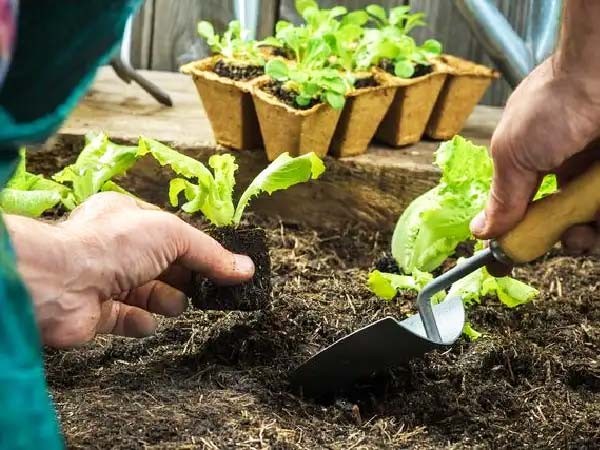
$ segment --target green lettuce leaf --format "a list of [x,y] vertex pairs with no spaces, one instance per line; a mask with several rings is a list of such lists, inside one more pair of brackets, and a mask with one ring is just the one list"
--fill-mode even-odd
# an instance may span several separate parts
[[368,281],[369,289],[380,298],[387,300],[392,300],[400,291],[411,291],[418,292],[424,288],[433,278],[432,274],[421,272],[417,272],[413,275],[404,275],[385,273],[375,270],[369,274]]
[[45,177],[27,172],[26,167],[26,152],[24,148],[19,151],[20,159],[18,165],[12,178],[8,181],[5,189],[0,192],[0,209],[7,214],[13,214],[22,215],[30,217],[38,217],[48,210],[56,206],[64,197],[68,195],[68,188]]
[[287,189],[293,185],[308,181],[311,179],[317,179],[325,170],[325,165],[313,152],[294,158],[287,153],[283,153],[271,163],[261,172],[257,176],[241,196],[234,215],[234,223],[238,224],[245,209],[249,203],[252,197],[256,196],[264,192],[271,194],[276,191]]
[[137,147],[133,146],[118,145],[110,141],[104,133],[89,133],[86,137],[86,143],[75,163],[68,166],[53,176],[54,181],[70,186],[71,192],[63,202],[66,208],[70,210],[98,192],[110,189],[113,185],[112,179],[123,174],[133,166],[137,160]]
[[[482,268],[475,271],[453,284],[447,295],[452,296],[457,295],[462,297],[463,301],[467,306],[480,303],[483,297],[487,295],[495,295],[506,307],[513,308],[528,303],[536,297],[539,293],[536,289],[522,282],[510,277],[497,278],[490,275],[486,269]],[[456,264],[462,264],[465,260],[461,258]]]
[[545,176],[541,183],[540,187],[533,200],[538,200],[556,192],[558,189],[558,184],[556,176],[557,175],[551,174]]
[[412,273],[415,269],[430,272],[436,268],[448,257],[452,255],[457,245],[470,237],[469,223],[477,213],[484,208],[490,187],[493,170],[492,162],[485,147],[476,145],[459,136],[441,145],[436,154],[435,162],[442,172],[442,176],[438,186],[413,201],[401,216],[396,226],[392,241],[392,252],[400,267],[406,273]]
[[173,206],[179,206],[179,194],[183,192],[187,202],[181,206],[185,212],[194,213],[199,211],[211,222],[218,227],[232,225],[235,210],[232,197],[235,183],[235,172],[238,167],[233,156],[228,154],[210,156],[209,165],[213,170],[214,174],[200,162],[152,139],[140,138],[138,156],[150,154],[163,166],[168,166],[178,175],[182,177],[171,180],[169,192],[170,201]]
[[483,334],[474,329],[470,323],[466,322],[463,329],[463,333],[469,340],[474,341],[482,337],[484,335]]
[[29,217],[39,217],[46,211],[55,207],[61,201],[62,197],[60,193],[56,191],[33,190],[29,191],[7,188],[0,191],[0,208],[4,213],[11,214],[21,215]]

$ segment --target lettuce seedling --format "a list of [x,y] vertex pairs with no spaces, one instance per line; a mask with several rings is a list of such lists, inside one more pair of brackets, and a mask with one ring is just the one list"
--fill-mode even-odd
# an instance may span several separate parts
[[307,106],[316,100],[328,104],[335,109],[341,109],[345,106],[346,95],[351,89],[352,82],[348,77],[344,77],[339,71],[331,69],[307,70],[294,66],[290,65],[283,61],[275,59],[268,62],[266,66],[266,74],[276,81],[280,82],[288,90],[296,93],[295,102],[300,106]]
[[13,176],[7,183],[6,187],[0,192],[0,208],[4,213],[21,215],[31,217],[40,217],[44,212],[57,206],[60,202],[68,193],[68,188],[43,176],[30,173],[26,170],[26,151],[24,148],[19,151],[20,160]]
[[[485,147],[476,145],[457,135],[450,141],[443,143],[435,154],[435,163],[442,173],[439,184],[412,202],[398,220],[392,240],[392,253],[403,275],[385,274],[374,270],[369,277],[369,287],[378,297],[391,300],[399,291],[406,290],[419,292],[433,277],[432,272],[454,253],[458,244],[471,238],[469,224],[476,214],[484,208],[490,190],[493,172],[493,163]],[[510,277],[494,278],[483,267],[453,284],[447,295],[460,295],[466,305],[477,304],[487,295],[494,295],[505,305],[512,308],[529,302],[538,295],[538,290]],[[557,187],[555,175],[549,175],[543,181],[535,198],[540,198],[556,191]],[[470,327],[464,331],[472,337],[477,337],[477,332]],[[478,241],[475,251],[483,250],[483,243]],[[437,299],[444,298],[446,294],[442,292]],[[459,259],[457,265],[464,261]]]
[[296,184],[318,178],[325,170],[323,162],[313,153],[294,158],[285,153],[281,155],[259,174],[241,195],[236,206],[233,201],[233,191],[235,184],[235,173],[238,167],[233,156],[229,154],[211,156],[208,163],[211,171],[199,161],[182,154],[155,140],[140,137],[138,155],[151,154],[161,165],[170,167],[179,177],[171,180],[169,191],[170,202],[174,206],[179,206],[179,195],[183,193],[187,202],[180,208],[190,214],[200,212],[216,227],[236,227],[240,224],[243,212],[252,198],[264,192],[271,194],[276,191],[287,189]]
[[411,6],[402,6],[391,8],[388,14],[384,8],[377,4],[373,4],[366,7],[366,12],[375,23],[378,28],[393,27],[397,29],[401,34],[408,35],[414,28],[426,25],[425,14],[421,12],[412,14],[410,14],[411,10]]
[[205,39],[213,52],[222,56],[227,60],[232,61],[245,62],[251,65],[261,66],[264,65],[264,59],[260,51],[260,45],[257,41],[247,39],[247,33],[242,29],[239,21],[235,20],[230,22],[227,30],[220,36],[216,34],[213,26],[210,22],[202,21],[198,23],[197,30],[200,36]]
[[365,67],[377,66],[384,62],[392,64],[394,74],[401,78],[409,78],[413,76],[418,65],[425,66],[431,65],[432,58],[440,55],[442,51],[442,46],[437,40],[429,39],[419,46],[409,34],[415,27],[426,25],[423,13],[410,14],[410,7],[402,6],[391,9],[388,16],[384,8],[378,5],[370,5],[365,9],[375,24],[375,28],[366,30],[364,39],[360,44],[356,55],[358,67]]
[[103,191],[113,191],[131,195],[115,183],[112,178],[122,175],[133,166],[137,159],[137,147],[133,146],[118,145],[110,141],[105,133],[88,133],[85,139],[85,145],[74,164],[68,166],[53,176],[54,180],[68,187],[68,193],[62,200],[65,207],[70,211],[96,193]]

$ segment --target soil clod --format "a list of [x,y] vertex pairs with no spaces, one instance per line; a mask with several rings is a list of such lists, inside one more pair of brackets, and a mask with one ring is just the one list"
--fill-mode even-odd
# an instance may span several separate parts
[[220,286],[200,275],[196,276],[192,302],[194,307],[204,310],[227,310],[254,311],[264,309],[270,304],[271,292],[271,263],[264,230],[258,228],[240,229],[225,227],[208,230],[209,234],[222,244],[226,248],[233,252],[250,256],[255,265],[255,275],[251,281],[235,286]]

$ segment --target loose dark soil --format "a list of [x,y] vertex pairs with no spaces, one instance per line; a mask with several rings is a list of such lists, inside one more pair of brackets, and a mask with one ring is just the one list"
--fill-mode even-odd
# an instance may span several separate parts
[[371,76],[370,77],[358,78],[355,83],[354,87],[356,88],[354,89],[360,89],[379,86],[379,84],[375,77]]
[[309,104],[304,106],[297,104],[296,99],[298,94],[295,92],[286,88],[284,83],[277,81],[273,81],[263,86],[263,90],[277,98],[281,102],[295,109],[302,110],[307,110],[311,108],[319,102],[317,99],[313,99]]
[[271,297],[271,264],[265,231],[259,228],[243,229],[236,229],[227,227],[208,230],[210,235],[218,241],[226,248],[236,253],[247,255],[251,257],[255,265],[255,276],[251,281],[237,286],[218,286],[213,282],[201,276],[197,276],[194,283],[193,294],[191,300],[194,307],[205,310],[227,310],[254,311],[264,309],[269,305]]
[[[427,75],[433,72],[433,68],[431,65],[418,64],[415,66],[415,70],[411,78],[415,78]],[[379,64],[379,67],[392,75],[395,75],[395,66],[392,60],[386,59],[382,59]]]
[[238,81],[247,81],[258,77],[264,74],[264,67],[259,65],[237,64],[233,64],[220,60],[215,63],[213,70],[219,76]]
[[163,320],[156,336],[141,341],[101,336],[85,348],[69,351],[47,351],[48,380],[70,449],[272,448],[276,449],[425,448],[429,449],[548,448],[594,449],[600,447],[600,260],[590,257],[574,259],[557,254],[516,271],[518,278],[531,282],[542,291],[539,300],[511,311],[491,300],[468,312],[473,327],[487,334],[474,343],[461,339],[449,352],[433,353],[380,377],[376,382],[330,404],[315,404],[290,394],[286,375],[314,352],[354,330],[388,314],[400,318],[413,311],[414,298],[402,295],[392,302],[378,300],[365,288],[368,271],[387,246],[388,236],[376,239],[373,233],[351,228],[319,234],[307,229],[276,223],[260,223],[266,227],[273,268],[273,301],[266,310],[247,313],[191,310],[178,320]]

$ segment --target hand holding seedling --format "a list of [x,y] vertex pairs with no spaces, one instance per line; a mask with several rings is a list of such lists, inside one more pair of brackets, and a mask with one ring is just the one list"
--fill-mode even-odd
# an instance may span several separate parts
[[254,266],[250,258],[229,252],[213,239],[175,216],[129,196],[110,192],[93,196],[76,209],[65,222],[54,225],[18,216],[4,216],[15,247],[19,269],[33,298],[38,323],[44,344],[61,348],[84,344],[99,334],[112,334],[130,337],[143,337],[152,334],[158,325],[153,313],[169,317],[180,315],[186,309],[188,302],[185,293],[194,271],[222,284],[234,284],[252,278]]
[[[474,236],[485,239],[500,236],[511,229],[522,219],[543,175],[550,172],[557,174],[559,182],[564,184],[587,169],[592,161],[600,159],[600,146],[591,143],[600,136],[600,80],[597,75],[600,68],[600,30],[597,26],[600,21],[600,2],[579,0],[566,3],[563,35],[559,50],[530,74],[516,90],[509,100],[503,117],[493,137],[491,149],[495,172],[490,196],[486,211],[475,218],[471,225]],[[596,241],[597,234],[595,226],[579,226],[567,231],[563,240],[569,249],[580,254],[589,251]]]

